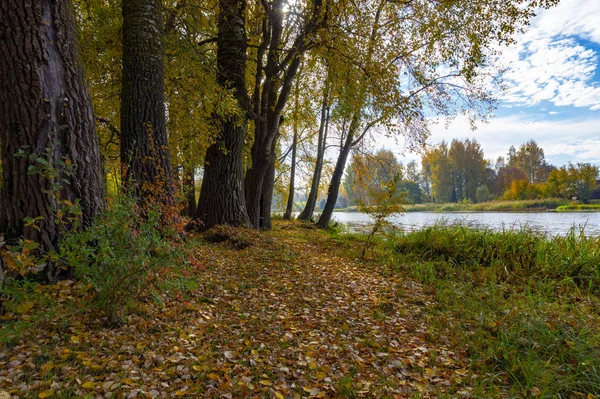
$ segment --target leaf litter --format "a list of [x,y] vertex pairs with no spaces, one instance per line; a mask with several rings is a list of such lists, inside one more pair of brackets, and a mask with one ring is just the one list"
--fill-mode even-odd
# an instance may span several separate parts
[[[277,222],[272,232],[242,231],[246,245],[241,247],[223,240],[216,244],[194,239],[188,255],[198,283],[198,288],[184,295],[174,290],[164,290],[158,299],[147,298],[119,327],[108,328],[93,310],[86,306],[91,294],[83,283],[70,281],[35,289],[57,300],[50,311],[39,304],[29,305],[26,312],[3,316],[9,322],[29,317],[32,312],[48,314],[23,331],[20,337],[0,348],[0,398],[36,398],[82,396],[97,398],[174,397],[239,398],[322,398],[367,397],[405,398],[417,394],[425,398],[438,397],[441,392],[468,397],[471,390],[468,360],[463,348],[453,348],[442,336],[432,341],[425,314],[435,303],[431,293],[414,281],[387,275],[381,265],[368,264],[357,258],[352,247],[338,242],[320,231],[304,229],[297,223]],[[174,265],[155,278],[171,278],[177,273],[190,274],[188,269]]]

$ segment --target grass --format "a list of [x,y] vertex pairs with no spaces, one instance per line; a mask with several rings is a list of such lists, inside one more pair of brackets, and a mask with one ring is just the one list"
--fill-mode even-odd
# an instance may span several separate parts
[[600,211],[600,204],[576,204],[572,205],[564,205],[557,207],[557,211],[561,212],[568,211]]
[[546,238],[532,231],[503,231],[475,230],[456,225],[451,227],[435,226],[415,232],[390,237],[380,247],[379,257],[388,262],[391,272],[412,276],[428,286],[435,294],[437,304],[428,314],[430,340],[447,340],[467,348],[476,379],[474,397],[596,397],[600,392],[600,319],[598,295],[600,291],[600,237],[588,237],[574,230],[565,237]]

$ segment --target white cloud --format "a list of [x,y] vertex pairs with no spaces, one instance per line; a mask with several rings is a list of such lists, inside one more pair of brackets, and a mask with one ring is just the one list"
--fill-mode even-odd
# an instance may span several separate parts
[[504,51],[502,60],[510,67],[505,77],[510,90],[502,97],[504,101],[518,105],[534,105],[547,100],[557,106],[572,106],[600,110],[600,83],[592,81],[599,64],[599,56],[594,50],[583,45],[581,39],[600,44],[600,4],[600,0],[563,0],[557,7],[542,11],[532,22],[530,29],[518,38],[518,44]]
[[[600,165],[600,114],[597,118],[588,120],[538,121],[529,116],[516,116],[511,116],[495,118],[484,124],[479,123],[477,130],[471,132],[467,117],[459,117],[450,124],[446,130],[443,123],[431,126],[430,144],[437,144],[443,140],[447,142],[457,139],[474,138],[480,143],[484,152],[486,159],[495,159],[499,156],[506,156],[509,148],[512,144],[517,148],[523,143],[531,139],[535,140],[545,151],[546,159],[551,163],[559,166],[571,162],[588,162]],[[405,153],[403,143],[398,144],[390,139],[378,139],[378,146],[391,149],[398,154],[404,153],[404,159],[421,159],[419,154]]]

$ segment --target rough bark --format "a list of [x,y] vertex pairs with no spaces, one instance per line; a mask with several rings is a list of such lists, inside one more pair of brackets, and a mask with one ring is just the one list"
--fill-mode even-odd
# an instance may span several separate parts
[[174,188],[165,119],[164,86],[164,51],[162,43],[163,24],[160,0],[122,0],[123,28],[122,46],[123,46],[121,102],[121,144],[120,153],[121,161],[125,168],[125,180],[134,187],[137,195],[142,198],[153,197],[167,203],[174,199]]
[[[84,226],[88,223],[103,206],[103,189],[99,151],[92,105],[82,65],[77,54],[75,27],[71,1],[37,0],[0,0],[0,136],[2,148],[2,178],[0,224],[5,238],[10,241],[21,237],[38,242],[41,250],[47,252],[56,248],[64,225],[55,222],[56,211],[64,201],[80,201]],[[24,227],[24,218],[34,218],[43,217],[38,230],[32,227]],[[53,269],[48,267],[48,278],[55,277]],[[31,173],[31,168],[39,168],[38,172]]]
[[[247,214],[244,193],[242,154],[244,142],[244,132],[247,121],[245,115],[242,120],[231,118],[222,121],[221,135],[217,142],[207,149],[201,191],[195,218],[203,223],[203,227],[207,228],[220,224],[249,227],[251,224]],[[220,9],[218,25],[217,49],[217,81],[223,88],[232,89],[240,107],[246,111],[247,105],[245,82],[246,50],[245,14],[246,2],[242,0],[220,0]]]
[[312,219],[318,196],[319,188],[323,165],[328,126],[329,115],[328,94],[328,90],[326,89],[323,100],[321,112],[321,117],[318,138],[317,156],[309,193],[305,207],[298,217],[298,219],[308,221]]

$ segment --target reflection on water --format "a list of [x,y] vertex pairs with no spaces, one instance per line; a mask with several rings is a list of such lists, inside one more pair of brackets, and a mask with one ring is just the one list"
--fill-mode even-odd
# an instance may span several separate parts
[[[489,212],[475,213],[452,212],[448,213],[416,212],[410,212],[402,214],[395,214],[388,219],[395,226],[406,231],[412,231],[438,223],[450,224],[461,223],[477,228],[489,228],[499,231],[508,229],[517,230],[526,227],[540,232],[547,235],[566,235],[572,228],[583,229],[587,235],[598,235],[600,231],[600,213],[582,212],[569,212],[561,213],[555,212],[521,213]],[[369,228],[373,222],[369,215],[361,213],[343,212],[334,212],[333,220],[347,225],[352,230],[363,231]]]

